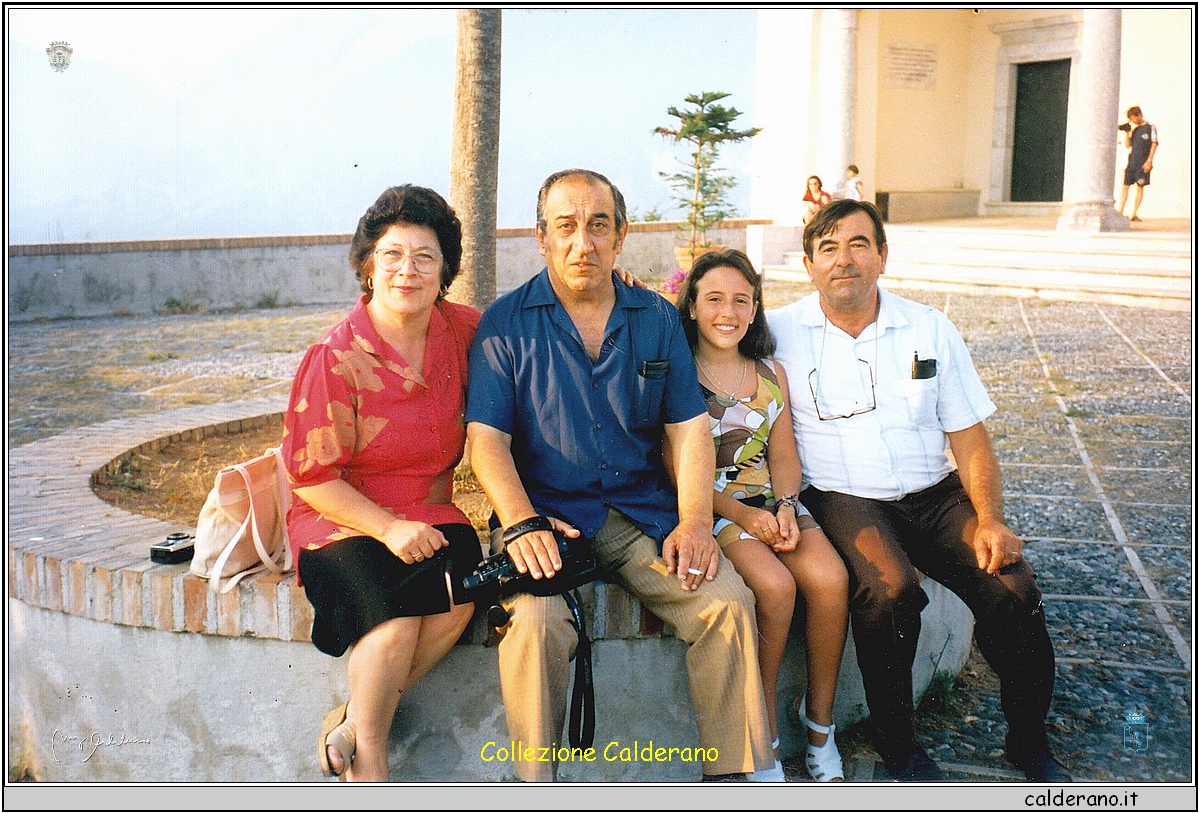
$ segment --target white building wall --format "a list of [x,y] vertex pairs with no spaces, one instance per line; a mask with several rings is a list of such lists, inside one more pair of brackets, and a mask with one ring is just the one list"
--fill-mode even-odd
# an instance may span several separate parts
[[[1150,186],[1146,189],[1139,215],[1144,218],[1189,217],[1195,195],[1196,113],[1195,105],[1196,67],[1193,38],[1196,31],[1196,9],[1125,8],[1122,15],[1121,83],[1119,112],[1122,119],[1129,106],[1140,106],[1146,119],[1156,126],[1161,144],[1155,156]],[[1128,154],[1122,137],[1117,153],[1117,165],[1114,169],[1114,196],[1119,193]],[[1114,139],[1119,135],[1114,121]]]
[[804,194],[806,177],[814,172],[815,128],[818,124],[814,110],[813,76],[814,14],[812,10],[775,9],[759,11],[756,38],[756,78],[754,96],[754,124],[764,129],[751,142],[750,168],[752,173],[750,203],[750,218],[769,217],[779,224],[800,224],[802,213],[801,200]]
[[[1055,18],[1071,24],[1082,20],[1082,11],[1062,8],[954,9],[860,9],[857,22],[854,162],[860,167],[868,200],[881,191],[979,190],[981,213],[999,174],[1007,178],[1008,170],[999,164],[997,125],[1004,129],[1010,123],[997,119],[1010,104],[996,95],[1006,90],[996,82],[1001,41],[993,27]],[[818,107],[819,11],[771,9],[758,12],[755,123],[765,129],[751,144],[751,216],[786,225],[799,223],[805,178],[822,167],[815,134],[825,125]],[[1161,144],[1141,214],[1147,218],[1190,217],[1194,188],[1195,119],[1193,34],[1195,30],[1194,9],[1125,8],[1122,23],[1120,114],[1135,103],[1158,128]],[[916,45],[935,55],[932,81],[926,87],[900,87],[889,74],[888,43]],[[1127,154],[1122,142],[1113,171],[1114,198],[1119,191]],[[843,179],[822,176],[827,191],[839,188]]]

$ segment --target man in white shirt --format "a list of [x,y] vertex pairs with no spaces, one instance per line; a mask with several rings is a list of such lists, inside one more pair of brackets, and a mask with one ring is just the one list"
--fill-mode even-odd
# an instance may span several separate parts
[[877,283],[886,266],[887,246],[881,216],[871,203],[840,199],[822,208],[804,229],[805,266],[818,291],[766,316],[778,343],[777,356],[793,385],[791,409],[803,474],[801,498],[846,562],[850,574],[852,627],[878,751],[892,776],[899,780],[940,780],[943,773],[916,742],[913,714],[911,671],[926,595],[919,585],[919,571],[949,587],[965,601],[976,617],[976,641],[1001,681],[1001,701],[1009,726],[1005,754],[1032,781],[1069,782],[1071,777],[1049,752],[1045,724],[1054,682],[1054,657],[1034,572],[1021,556],[1022,541],[1003,521],[999,467],[983,420],[994,411],[959,333],[941,312],[882,290]]

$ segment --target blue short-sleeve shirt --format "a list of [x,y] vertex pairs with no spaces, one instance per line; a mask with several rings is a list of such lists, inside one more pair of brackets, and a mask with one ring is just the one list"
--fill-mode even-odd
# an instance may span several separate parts
[[547,270],[495,302],[483,314],[470,356],[466,421],[482,423],[512,436],[512,457],[535,511],[564,519],[588,536],[594,536],[614,507],[660,544],[678,523],[676,492],[665,472],[660,451],[664,424],[684,422],[706,412],[692,357],[676,310],[657,293],[615,283],[616,298],[597,361],[592,362],[572,321],[554,293]]

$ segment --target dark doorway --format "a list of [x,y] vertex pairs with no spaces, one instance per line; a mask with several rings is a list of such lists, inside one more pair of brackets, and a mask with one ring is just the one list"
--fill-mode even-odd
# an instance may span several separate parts
[[1063,195],[1069,84],[1071,59],[1017,64],[1017,87],[1014,132],[1014,142],[1010,201],[1053,202],[1062,200]]

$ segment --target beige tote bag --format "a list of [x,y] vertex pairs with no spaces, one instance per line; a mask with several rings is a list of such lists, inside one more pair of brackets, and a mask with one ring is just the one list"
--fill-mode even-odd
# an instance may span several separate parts
[[292,558],[287,536],[286,517],[291,495],[281,451],[277,446],[246,462],[223,468],[219,472],[199,516],[191,572],[209,580],[211,590],[227,594],[243,577],[266,569],[274,573],[284,573],[292,569]]

